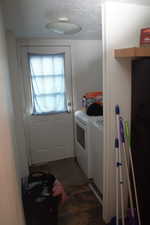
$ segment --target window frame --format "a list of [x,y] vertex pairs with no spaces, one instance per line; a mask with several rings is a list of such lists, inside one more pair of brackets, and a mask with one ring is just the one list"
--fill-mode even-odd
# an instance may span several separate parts
[[33,83],[30,65],[30,55],[31,57],[34,56],[40,56],[38,57],[47,56],[55,56],[59,55],[57,56],[63,55],[64,63],[64,82],[65,88],[64,97],[67,98],[66,96],[66,83],[65,68],[65,55],[64,53],[50,54],[51,53],[47,54],[34,54],[28,53],[28,62],[30,77],[30,84],[32,99],[31,98],[32,102],[32,113],[30,114],[35,115],[42,115],[57,114],[64,113],[68,112],[67,105],[67,99],[66,100],[66,104],[65,102],[66,109],[61,111],[51,111],[53,110],[46,112],[42,112],[40,113],[35,111],[37,110],[33,110],[36,108],[34,103],[34,99],[33,95],[34,95],[32,90],[33,84]]
[[[21,52],[22,58],[22,63],[24,78],[24,82],[25,102],[25,113],[31,116],[40,116],[53,115],[57,114],[68,113],[72,112],[72,101],[73,103],[72,96],[72,75],[71,60],[70,47],[68,46],[42,46],[35,46],[31,47],[22,47],[22,54]],[[68,109],[67,111],[59,112],[55,112],[37,113],[33,113],[32,101],[31,80],[32,79],[30,73],[29,60],[28,55],[51,55],[54,54],[64,54],[64,68],[65,74],[64,72],[65,80],[66,91],[67,105]]]

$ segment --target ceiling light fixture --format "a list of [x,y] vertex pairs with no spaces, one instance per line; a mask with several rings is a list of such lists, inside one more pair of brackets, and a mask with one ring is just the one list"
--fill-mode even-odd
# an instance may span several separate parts
[[47,24],[46,27],[48,29],[52,32],[59,34],[63,34],[70,35],[77,33],[81,31],[81,27],[80,26],[76,24],[70,23],[68,18],[66,17],[62,17],[57,19],[59,20],[56,22],[52,22]]

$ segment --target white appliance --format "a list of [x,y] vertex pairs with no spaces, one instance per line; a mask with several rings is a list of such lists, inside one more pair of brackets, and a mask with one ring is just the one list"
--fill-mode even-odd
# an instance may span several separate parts
[[91,175],[93,180],[95,184],[99,190],[102,195],[103,193],[103,117],[100,117],[100,118],[94,121],[91,121],[91,143],[92,147],[91,164]]
[[92,178],[92,163],[91,158],[92,160],[92,154],[91,135],[91,122],[98,121],[96,120],[100,117],[94,116],[95,117],[88,116],[85,112],[81,111],[77,111],[76,113],[75,111],[75,154],[77,158],[77,160],[81,168],[85,174],[88,178]]
[[85,113],[81,111],[77,111],[76,113],[75,111],[75,153],[77,160],[79,164],[79,165],[87,177],[90,178],[91,176],[90,166],[89,157],[90,142],[89,141],[90,134],[89,125],[89,121],[88,117]]

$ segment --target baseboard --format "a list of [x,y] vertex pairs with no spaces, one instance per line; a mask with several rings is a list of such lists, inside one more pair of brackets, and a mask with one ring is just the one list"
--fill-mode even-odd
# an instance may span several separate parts
[[89,185],[89,187],[96,197],[102,206],[103,206],[103,197],[99,190],[98,190],[96,186],[93,182],[89,182],[88,187]]

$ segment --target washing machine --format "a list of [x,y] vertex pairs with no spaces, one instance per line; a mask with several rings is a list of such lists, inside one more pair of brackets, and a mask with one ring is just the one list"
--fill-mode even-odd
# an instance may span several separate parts
[[93,181],[100,192],[102,195],[103,193],[103,117],[101,117],[97,119],[92,121],[91,122],[91,129],[90,127],[91,133],[90,131],[91,137],[91,146],[92,151],[91,158],[91,176],[93,180]]
[[80,167],[88,178],[92,178],[92,148],[93,150],[91,139],[92,135],[91,124],[97,121],[100,117],[98,116],[88,116],[85,112],[81,111],[76,111],[75,114],[75,155],[79,164]]

